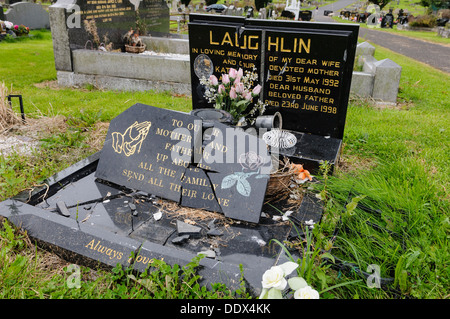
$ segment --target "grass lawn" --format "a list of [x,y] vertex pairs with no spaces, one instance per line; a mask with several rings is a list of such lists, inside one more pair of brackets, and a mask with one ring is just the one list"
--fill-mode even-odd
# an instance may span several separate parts
[[[310,186],[325,202],[325,211],[322,222],[314,227],[308,242],[283,243],[287,250],[308,250],[307,264],[302,264],[301,275],[326,298],[449,298],[449,251],[450,171],[448,163],[450,156],[450,100],[449,96],[450,75],[377,46],[375,56],[378,60],[388,58],[402,66],[402,70],[398,106],[383,108],[372,106],[369,101],[352,100],[348,110],[342,159],[333,176],[318,176],[323,183]],[[191,110],[190,98],[167,93],[102,91],[91,87],[76,89],[57,88],[54,83],[56,77],[50,32],[33,31],[36,39],[0,44],[0,79],[17,94],[22,94],[27,117],[36,123],[57,115],[62,119],[62,129],[31,133],[45,141],[39,152],[28,156],[15,153],[0,157],[0,201],[41,182],[45,178],[98,150],[102,145],[89,142],[100,130],[102,122],[107,122],[133,104],[139,102],[170,109],[185,111]],[[118,267],[110,271],[81,267],[81,289],[72,289],[67,283],[72,272],[67,270],[68,263],[52,254],[36,248],[25,235],[5,224],[0,232],[0,298],[234,298],[235,294],[219,283],[210,291],[199,285],[195,271],[196,260],[186,267],[170,266],[157,260],[152,272],[136,278],[127,270]],[[371,273],[371,269],[377,269],[384,280],[382,288],[369,288],[367,282],[358,275],[362,271]],[[331,253],[335,262],[326,262],[324,251]]]

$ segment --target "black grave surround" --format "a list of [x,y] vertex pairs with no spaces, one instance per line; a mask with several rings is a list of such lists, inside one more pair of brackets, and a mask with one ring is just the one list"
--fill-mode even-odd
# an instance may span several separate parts
[[[101,153],[97,153],[48,178],[45,182],[48,186],[34,189],[30,194],[28,190],[0,203],[0,216],[7,219],[17,227],[24,229],[31,238],[40,246],[56,253],[68,261],[93,267],[98,266],[112,267],[118,264],[126,266],[132,264],[137,271],[144,271],[150,264],[152,258],[162,259],[169,264],[185,265],[201,251],[209,249],[216,237],[205,234],[215,220],[206,220],[198,225],[203,228],[201,238],[189,240],[181,245],[172,243],[171,239],[177,237],[176,228],[177,216],[164,213],[162,218],[156,222],[152,215],[161,209],[155,201],[155,196],[99,180],[95,175]],[[277,222],[270,218],[262,218],[259,224],[241,222],[240,224],[233,223],[226,226],[216,222],[214,229],[223,230],[215,259],[202,258],[199,273],[202,277],[202,284],[221,282],[233,289],[239,288],[241,273],[238,265],[243,265],[245,279],[252,294],[256,296],[260,293],[262,274],[271,267],[286,260],[283,250],[277,245],[269,242],[274,238],[282,241],[290,236],[291,228],[290,224]],[[321,205],[307,205],[311,211],[305,212],[305,207],[301,207],[300,211],[290,216],[296,216],[299,221],[304,217],[319,222],[321,215]],[[57,213],[56,202],[64,202],[70,213],[70,217],[65,217]],[[271,207],[263,207],[265,213],[272,214]],[[135,258],[130,258],[132,252]]]
[[216,18],[209,15],[191,14],[189,25],[193,109],[211,107],[203,96],[204,88],[200,83],[200,77],[213,74],[219,77],[232,67],[247,70],[255,67],[259,76],[259,84],[263,86],[261,97],[267,105],[265,114],[281,113],[283,120],[283,129],[288,130],[300,137],[294,149],[281,150],[280,153],[289,157],[294,162],[304,163],[314,174],[318,170],[320,163],[326,160],[333,166],[338,162],[344,132],[359,26],[352,24],[322,23],[295,21],[275,21],[229,17]]

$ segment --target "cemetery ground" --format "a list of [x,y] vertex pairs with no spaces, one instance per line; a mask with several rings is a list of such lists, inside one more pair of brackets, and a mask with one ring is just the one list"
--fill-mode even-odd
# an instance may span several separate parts
[[[449,253],[450,169],[448,163],[450,156],[449,142],[450,112],[449,93],[450,75],[378,46],[374,57],[379,60],[389,58],[403,67],[397,106],[377,105],[369,100],[352,99],[349,104],[341,162],[332,176],[315,176],[322,182],[306,184],[324,201],[325,210],[321,223],[315,226],[308,241],[282,243],[287,251],[309,251],[301,270],[302,274],[323,298],[449,298]],[[105,91],[89,86],[73,89],[57,87],[50,31],[33,31],[34,39],[0,43],[0,80],[10,93],[23,95],[27,124],[18,123],[5,132],[9,136],[25,136],[41,142],[39,147],[29,153],[22,153],[17,149],[0,156],[0,201],[37,186],[46,178],[101,149],[110,120],[137,102],[180,111],[191,111],[190,97],[174,95],[170,93]],[[249,297],[243,289],[236,294],[219,283],[209,290],[199,285],[195,269],[198,259],[186,266],[169,266],[163,261],[155,261],[151,272],[141,276],[119,267],[109,269],[81,267],[81,289],[71,285],[71,265],[56,255],[40,249],[24,234],[3,221],[0,233],[0,298],[224,298]],[[382,282],[381,288],[369,288],[368,283],[357,272],[369,270],[369,265],[379,265],[381,278],[393,279]],[[323,251],[332,248],[333,256],[352,263],[352,267],[334,267]],[[353,205],[359,200],[379,212],[377,216],[370,216]],[[383,226],[383,231],[369,226],[375,224]],[[18,112],[17,102],[13,101],[13,108]]]

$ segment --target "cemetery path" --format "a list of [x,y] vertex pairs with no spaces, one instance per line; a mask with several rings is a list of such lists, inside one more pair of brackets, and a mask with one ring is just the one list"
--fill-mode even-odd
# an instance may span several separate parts
[[[414,59],[418,61],[429,65],[446,73],[450,73],[450,46],[441,45],[421,40],[411,38],[374,29],[360,28],[359,33],[359,37],[393,51]],[[317,22],[334,22],[331,17],[322,15],[325,10],[330,10],[336,12],[349,5],[355,2],[354,0],[341,0],[331,4],[320,8],[314,18]]]

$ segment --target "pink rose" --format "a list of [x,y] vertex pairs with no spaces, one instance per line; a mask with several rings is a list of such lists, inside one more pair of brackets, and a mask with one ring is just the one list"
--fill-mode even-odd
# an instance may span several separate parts
[[243,76],[243,69],[241,68],[240,67],[237,73],[237,77],[239,78],[242,78]]
[[245,88],[243,83],[239,83],[236,85],[235,86],[236,93],[242,94],[244,92]]
[[234,87],[233,86],[230,90],[230,98],[233,99],[237,98],[237,95],[236,91]]
[[249,91],[246,92],[243,94],[244,98],[248,101],[252,101],[253,96],[252,96],[251,92],[247,92]]
[[235,79],[237,77],[238,73],[239,72],[235,69],[234,68],[230,68],[228,75],[229,75],[230,79]]
[[262,88],[261,85],[259,85],[259,84],[255,86],[252,91],[252,94],[258,95],[260,92]]
[[209,80],[210,84],[215,86],[218,85],[218,80],[216,76],[215,75],[211,75],[209,78]]
[[218,93],[221,94],[225,93],[226,91],[225,87],[222,83],[221,85],[219,85],[218,89]]
[[229,76],[226,74],[222,74],[222,81],[224,84],[228,84],[230,81]]
[[18,25],[15,25],[14,28],[16,30],[18,30]]

